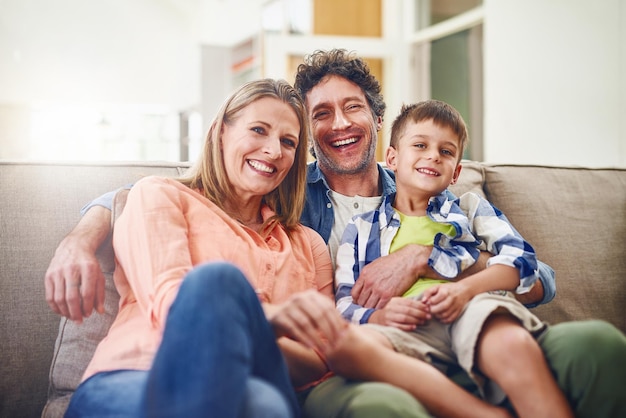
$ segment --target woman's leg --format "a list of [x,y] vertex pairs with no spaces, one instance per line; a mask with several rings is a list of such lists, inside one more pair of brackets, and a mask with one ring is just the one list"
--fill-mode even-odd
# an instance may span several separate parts
[[[145,402],[146,414],[151,417],[179,416],[190,417],[200,416],[239,417],[250,377],[255,377],[275,388],[284,398],[291,416],[298,416],[298,405],[282,355],[276,343],[275,335],[266,319],[256,294],[240,270],[227,263],[212,263],[197,267],[187,275],[169,312],[161,345],[157,353],[148,378]],[[284,409],[282,405],[277,405],[278,410]]]
[[573,413],[563,393],[559,388],[550,370],[538,344],[528,331],[522,327],[517,319],[507,314],[494,314],[488,318],[484,325],[477,344],[476,353],[476,365],[481,372],[498,384],[507,395],[520,418],[528,417],[537,418],[574,418]]
[[264,380],[252,376],[248,381],[246,388],[244,403],[239,418],[261,417],[268,418],[280,418],[294,416],[290,410],[290,406],[286,400],[284,395],[275,387]]
[[[147,371],[123,370],[111,372],[105,372],[97,374],[80,385],[72,397],[65,415],[66,418],[134,418],[142,416],[142,401],[148,374]],[[290,416],[289,406],[284,397],[277,389],[263,380],[252,377],[247,380],[240,418],[245,418],[259,416],[270,418],[280,418]],[[171,418],[179,418],[175,413]]]
[[451,417],[465,418],[512,417],[505,409],[492,406],[465,391],[432,366],[422,361],[394,351],[386,338],[374,330],[350,325],[329,357],[330,366],[337,374],[354,379],[386,382],[401,388],[412,394],[432,415],[440,418]]
[[117,371],[98,373],[79,385],[72,397],[65,415],[66,418],[81,418],[100,417],[104,418],[131,417],[141,416],[141,402],[148,373],[147,371],[121,370]]

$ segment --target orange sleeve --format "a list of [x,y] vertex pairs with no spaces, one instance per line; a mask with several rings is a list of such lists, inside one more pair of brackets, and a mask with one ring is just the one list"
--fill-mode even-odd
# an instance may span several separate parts
[[333,272],[332,263],[328,248],[322,237],[317,232],[310,228],[305,227],[310,240],[315,266],[317,290],[334,301]]
[[188,230],[179,189],[165,179],[152,176],[141,180],[134,185],[129,194],[126,206],[116,224],[114,232],[114,247],[117,259],[125,274],[133,294],[142,310],[159,330],[163,330],[170,306],[175,298],[183,278],[192,267],[188,237]]

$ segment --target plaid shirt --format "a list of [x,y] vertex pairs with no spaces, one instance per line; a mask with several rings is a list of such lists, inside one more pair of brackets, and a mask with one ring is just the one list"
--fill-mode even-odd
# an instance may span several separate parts
[[[439,195],[431,198],[427,210],[427,215],[434,221],[453,225],[457,234],[452,237],[438,232],[434,239],[434,245],[428,263],[437,273],[446,278],[454,278],[476,261],[481,251],[487,251],[493,254],[487,265],[502,264],[517,268],[520,272],[521,281],[515,292],[520,293],[528,292],[537,279],[537,262],[534,250],[513,227],[503,213],[486,200],[474,193],[466,193],[457,198],[446,190]],[[346,228],[337,255],[337,267],[335,277],[337,307],[345,318],[355,323],[366,323],[374,310],[357,305],[352,301],[351,291],[364,266],[381,256],[388,255],[391,244],[400,226],[399,216],[392,206],[395,194],[386,197],[378,210],[354,217]]]

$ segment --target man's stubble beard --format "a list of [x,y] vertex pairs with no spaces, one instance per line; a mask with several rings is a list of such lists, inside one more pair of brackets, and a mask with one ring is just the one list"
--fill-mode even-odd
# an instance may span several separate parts
[[362,159],[353,167],[345,167],[331,158],[327,157],[319,148],[316,141],[313,141],[312,147],[320,169],[325,173],[330,173],[342,175],[353,175],[365,173],[375,159],[376,147],[378,138],[376,130],[372,129],[370,133],[370,139],[371,137],[370,145]]

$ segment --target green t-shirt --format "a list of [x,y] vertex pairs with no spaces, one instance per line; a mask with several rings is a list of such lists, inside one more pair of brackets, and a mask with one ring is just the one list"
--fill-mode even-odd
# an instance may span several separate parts
[[[449,224],[436,222],[427,216],[408,216],[403,214],[396,210],[400,217],[400,227],[391,244],[390,249],[390,253],[396,251],[409,244],[416,244],[429,246],[433,245],[435,235],[440,232],[452,237],[455,233],[455,227]],[[425,289],[436,284],[447,283],[448,280],[425,278],[420,278],[404,293],[403,297],[413,296],[417,296],[422,293]]]

